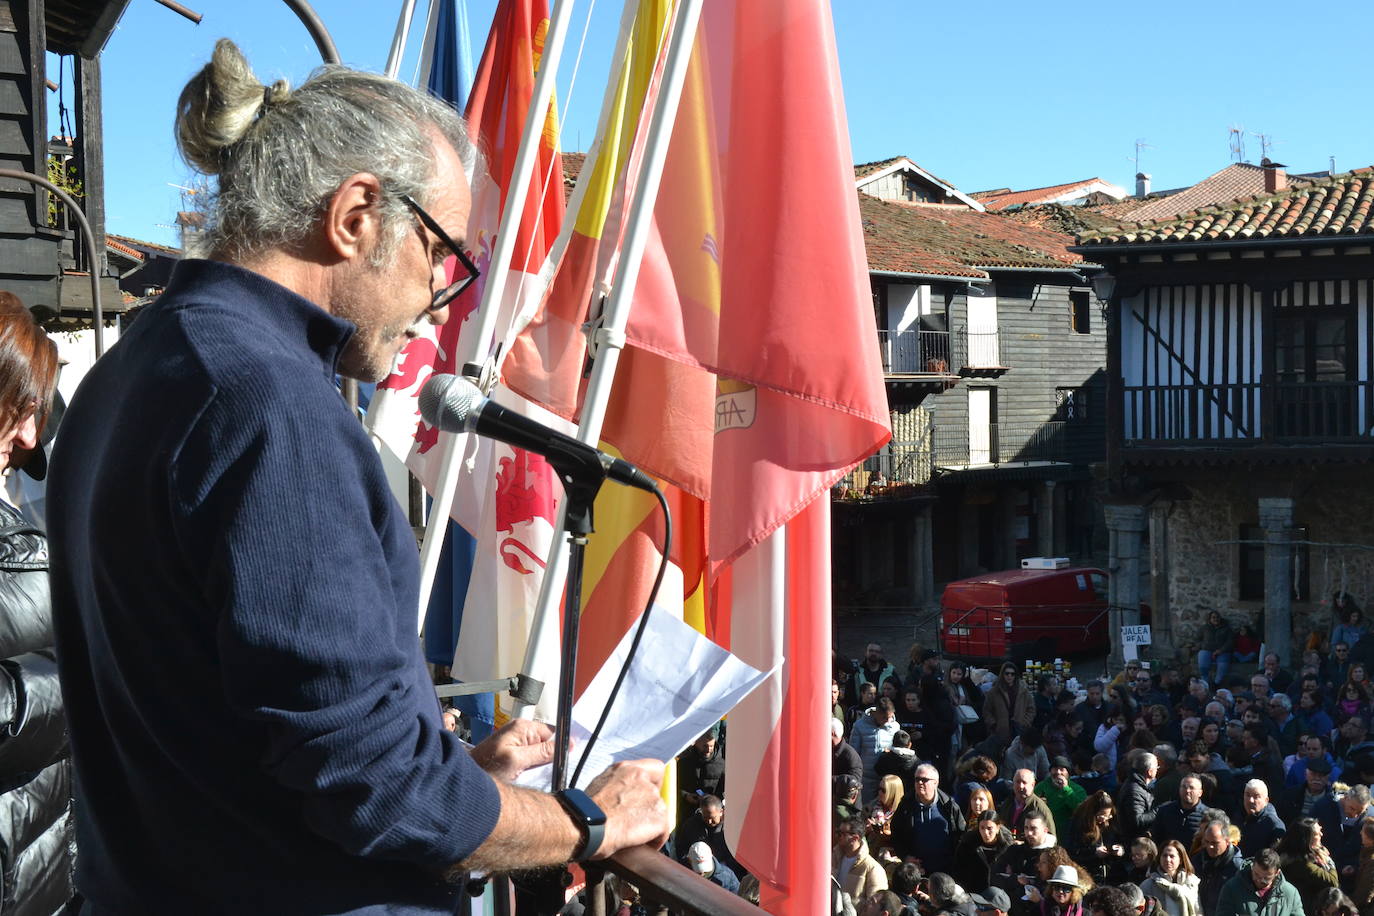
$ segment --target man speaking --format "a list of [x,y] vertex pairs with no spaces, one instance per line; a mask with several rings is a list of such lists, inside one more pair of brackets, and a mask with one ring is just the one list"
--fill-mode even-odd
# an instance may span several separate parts
[[444,878],[456,867],[495,871],[561,863],[666,839],[659,762],[624,763],[598,776],[586,796],[542,794],[509,784],[519,771],[553,757],[548,727],[518,721],[468,753],[443,726],[415,633],[418,551],[367,436],[334,388],[335,372],[362,380],[381,380],[418,320],[446,321],[448,304],[474,274],[464,257],[451,286],[443,269],[467,223],[470,200],[465,174],[477,161],[462,120],[442,104],[391,79],[341,68],[325,68],[296,90],[261,85],[236,47],[221,40],[210,64],[188,83],[178,104],[177,137],[186,161],[219,180],[204,259],[181,263],[166,292],[91,371],[68,411],[51,471],[50,510],[60,670],[68,704],[80,816],[77,882],[89,913],[452,914],[460,890]]

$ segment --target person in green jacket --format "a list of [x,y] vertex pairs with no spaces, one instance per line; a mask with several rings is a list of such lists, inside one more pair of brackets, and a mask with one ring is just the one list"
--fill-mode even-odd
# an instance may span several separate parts
[[1035,794],[1044,799],[1054,819],[1056,836],[1067,839],[1071,834],[1073,816],[1077,808],[1086,798],[1086,790],[1079,784],[1070,780],[1071,766],[1069,759],[1061,756],[1052,759],[1048,777],[1040,782],[1035,788]]
[[1226,882],[1220,893],[1215,911],[1208,916],[1304,916],[1304,908],[1298,892],[1282,875],[1280,857],[1274,849],[1263,849],[1237,874]]

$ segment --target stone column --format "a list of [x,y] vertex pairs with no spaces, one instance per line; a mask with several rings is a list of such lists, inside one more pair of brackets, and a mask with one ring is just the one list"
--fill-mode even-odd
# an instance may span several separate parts
[[918,509],[913,518],[914,576],[914,587],[916,602],[920,608],[927,609],[933,607],[938,598],[935,594],[933,568],[933,552],[932,507],[928,504]]
[[1146,508],[1139,505],[1106,505],[1105,510],[1105,521],[1111,535],[1112,549],[1109,564],[1112,597],[1109,618],[1109,636],[1112,649],[1112,662],[1119,667],[1123,662],[1120,627],[1139,624],[1141,556],[1141,536],[1147,528]]
[[1038,497],[1037,528],[1037,550],[1040,555],[1046,557],[1055,556],[1055,499],[1056,483],[1052,479],[1041,482],[1041,491]]
[[1171,577],[1168,538],[1168,517],[1172,504],[1168,502],[1155,502],[1149,508],[1149,542],[1150,604],[1152,612],[1152,643],[1150,649],[1150,657],[1165,661],[1176,660],[1177,648],[1174,644],[1169,586]]
[[1265,641],[1268,651],[1277,653],[1281,664],[1288,667],[1292,662],[1292,581],[1291,532],[1293,517],[1293,501],[1288,498],[1259,498],[1259,521],[1265,532],[1264,562],[1265,568]]

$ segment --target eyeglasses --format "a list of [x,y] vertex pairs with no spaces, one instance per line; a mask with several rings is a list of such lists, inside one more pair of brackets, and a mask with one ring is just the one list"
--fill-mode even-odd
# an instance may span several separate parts
[[455,272],[455,280],[447,286],[434,292],[428,311],[434,312],[446,307],[472,284],[480,275],[480,271],[467,255],[462,246],[456,243],[425,210],[408,195],[400,195],[401,199],[412,211],[422,225],[435,235],[442,244],[458,261],[463,273]]

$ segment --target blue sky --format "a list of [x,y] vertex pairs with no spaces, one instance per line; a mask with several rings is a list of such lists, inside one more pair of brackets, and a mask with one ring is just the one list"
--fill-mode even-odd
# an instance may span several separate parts
[[[1374,163],[1374,129],[1361,101],[1368,85],[1366,32],[1354,25],[1367,11],[1365,4],[1336,0],[1304,12],[1270,0],[1162,0],[1146,5],[1059,0],[1046,4],[984,0],[952,4],[891,0],[834,0],[833,9],[855,162],[905,155],[966,191],[998,187],[1029,188],[1097,176],[1132,189],[1134,141],[1146,140],[1141,163],[1159,189],[1193,183],[1230,162],[1228,127],[1244,126],[1247,159],[1259,161],[1261,132],[1273,137],[1271,156],[1298,171],[1325,169],[1332,155],[1339,171]],[[172,223],[191,173],[177,157],[171,135],[176,95],[223,35],[243,46],[261,78],[300,81],[320,59],[302,26],[278,0],[189,0],[206,18],[197,26],[151,0],[132,0],[104,55],[108,231],[166,244],[177,243]],[[564,149],[583,149],[591,143],[620,11],[615,0],[597,0],[576,85],[570,86],[571,62],[560,69],[559,95],[564,121]],[[401,0],[314,0],[346,63],[372,69],[383,68]],[[496,0],[467,0],[475,54],[479,54]],[[574,56],[587,15],[586,2],[579,2],[566,56]],[[420,0],[414,37],[402,76],[411,76],[426,0]]]

